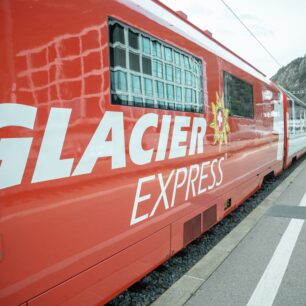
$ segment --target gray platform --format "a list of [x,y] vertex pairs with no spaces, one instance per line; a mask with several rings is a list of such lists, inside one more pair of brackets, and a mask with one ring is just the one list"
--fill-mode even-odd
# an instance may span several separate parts
[[292,174],[239,225],[199,262],[157,300],[153,305],[184,305],[188,306],[201,305],[215,306],[230,305],[266,306],[271,305],[306,305],[306,177],[306,160]]

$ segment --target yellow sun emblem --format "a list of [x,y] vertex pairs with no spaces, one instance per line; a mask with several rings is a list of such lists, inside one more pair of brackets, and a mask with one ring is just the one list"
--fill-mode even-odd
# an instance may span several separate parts
[[227,136],[230,131],[229,123],[228,122],[229,110],[225,108],[224,103],[224,97],[222,93],[221,98],[217,92],[216,94],[216,103],[212,103],[212,106],[213,120],[210,125],[210,127],[214,129],[214,144],[219,143],[219,152],[221,149],[221,147],[223,143],[227,144],[228,138],[227,140]]

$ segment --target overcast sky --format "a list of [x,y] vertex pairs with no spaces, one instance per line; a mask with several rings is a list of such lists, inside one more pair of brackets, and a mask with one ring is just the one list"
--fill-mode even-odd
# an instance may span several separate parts
[[[224,0],[234,11],[273,55],[283,67],[296,58],[306,55],[306,0]],[[215,38],[255,66],[269,77],[273,76],[280,67],[271,58],[239,22],[226,7],[221,0],[160,0],[174,10],[182,10],[188,15],[188,19],[200,28],[210,30]]]

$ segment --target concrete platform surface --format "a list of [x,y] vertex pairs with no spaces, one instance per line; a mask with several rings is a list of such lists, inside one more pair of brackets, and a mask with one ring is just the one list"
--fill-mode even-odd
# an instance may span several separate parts
[[292,173],[246,218],[228,235],[158,299],[151,305],[156,306],[186,305],[191,306],[203,305],[212,306],[232,306],[246,305],[251,306],[286,305],[306,305],[306,165],[306,160]]

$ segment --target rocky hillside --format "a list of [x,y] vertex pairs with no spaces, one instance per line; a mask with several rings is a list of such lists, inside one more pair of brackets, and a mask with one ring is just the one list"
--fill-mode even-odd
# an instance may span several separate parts
[[272,78],[274,81],[290,91],[304,91],[305,93],[301,94],[296,94],[297,97],[306,102],[306,57],[306,53],[305,56],[298,58],[294,60],[286,66],[281,68]]

